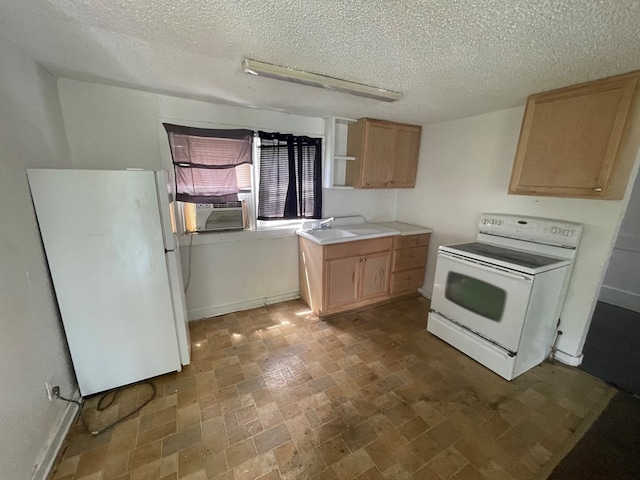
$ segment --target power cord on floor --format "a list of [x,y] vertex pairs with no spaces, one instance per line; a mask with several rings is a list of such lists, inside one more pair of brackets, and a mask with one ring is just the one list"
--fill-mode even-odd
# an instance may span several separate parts
[[556,326],[556,334],[553,342],[547,359],[550,363],[555,364],[555,354],[558,348],[558,343],[563,333],[560,329],[561,319],[559,317]]
[[554,365],[558,365],[556,360],[555,355],[558,349],[557,345],[558,345],[559,340],[563,333],[561,330],[557,330],[555,338],[551,348],[550,351],[549,355],[547,359],[548,362]]
[[[79,416],[84,429],[92,436],[97,436],[109,430],[115,426],[131,417],[147,405],[150,401],[154,399],[157,393],[156,386],[150,381],[147,381],[130,385],[111,390],[102,395],[95,410],[99,411],[103,411],[110,407],[114,402],[119,394],[124,390],[139,385],[149,385],[152,391],[151,396],[131,412],[107,426],[99,430],[92,430],[82,415],[83,403],[76,400],[66,398],[61,395],[58,387],[55,387],[52,392],[55,397],[66,402],[76,404],[79,409]],[[110,401],[105,405],[102,403],[111,396]]]

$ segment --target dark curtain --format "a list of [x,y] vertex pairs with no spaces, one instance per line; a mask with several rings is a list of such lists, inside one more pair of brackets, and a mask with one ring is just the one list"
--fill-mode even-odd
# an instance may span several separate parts
[[252,144],[254,132],[247,130],[238,129],[234,130],[193,128],[164,123],[169,138],[176,179],[176,198],[180,201],[195,203],[220,203],[237,201],[238,186],[236,169],[240,165],[252,163]]
[[259,183],[258,220],[278,220],[304,218],[318,219],[322,214],[322,168],[321,139],[287,134],[259,132],[260,144],[260,162]]

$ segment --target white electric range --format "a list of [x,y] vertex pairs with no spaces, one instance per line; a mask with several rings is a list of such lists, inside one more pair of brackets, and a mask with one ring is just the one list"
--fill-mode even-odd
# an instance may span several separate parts
[[581,224],[557,220],[501,214],[483,214],[480,220],[477,242],[439,247],[433,292],[427,330],[508,380],[512,379],[542,362],[549,356],[555,338],[575,256],[583,228]]

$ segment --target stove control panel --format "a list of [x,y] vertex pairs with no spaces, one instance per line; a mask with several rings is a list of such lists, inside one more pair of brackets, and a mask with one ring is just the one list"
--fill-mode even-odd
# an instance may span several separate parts
[[576,248],[580,238],[583,226],[577,223],[551,219],[503,214],[482,214],[479,224],[480,233],[545,244],[562,246],[570,248]]

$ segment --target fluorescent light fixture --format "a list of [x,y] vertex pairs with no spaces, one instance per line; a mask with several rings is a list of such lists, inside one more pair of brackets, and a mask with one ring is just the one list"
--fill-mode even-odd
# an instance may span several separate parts
[[249,59],[245,59],[243,63],[243,69],[244,73],[276,79],[325,89],[388,102],[392,102],[402,99],[401,93],[356,83],[344,80],[308,72],[266,63]]

